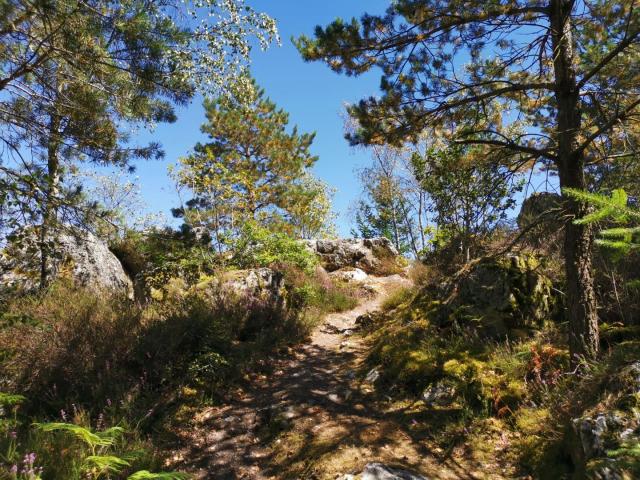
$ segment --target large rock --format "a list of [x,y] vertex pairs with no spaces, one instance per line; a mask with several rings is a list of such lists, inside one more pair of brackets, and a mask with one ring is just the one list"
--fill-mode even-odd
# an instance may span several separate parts
[[362,270],[358,268],[346,268],[337,270],[330,273],[329,276],[331,279],[349,283],[352,282],[365,282],[368,278],[368,274]]
[[517,224],[520,230],[529,229],[527,237],[538,243],[549,240],[549,237],[562,230],[563,222],[561,215],[562,199],[560,195],[550,192],[541,192],[533,194],[523,201],[520,212],[517,217]]
[[541,327],[554,314],[555,300],[551,281],[541,270],[540,262],[534,257],[526,255],[513,255],[501,258],[484,260],[459,276],[453,281],[441,287],[437,297],[446,298],[439,310],[438,321],[446,323],[454,320],[460,323],[475,323],[485,335],[499,337],[505,336],[515,329],[529,329]]
[[284,302],[285,294],[284,278],[282,274],[274,271],[268,268],[257,268],[259,269],[240,270],[225,272],[219,280],[217,286],[222,294],[230,294],[237,297],[244,297],[262,301],[276,305],[280,305]]
[[306,241],[307,247],[318,255],[325,269],[330,272],[349,267],[360,269],[369,274],[384,274],[393,273],[394,268],[398,270],[398,252],[389,239],[381,237],[369,239],[338,239],[310,240]]
[[[91,233],[73,229],[57,235],[49,240],[54,249],[48,267],[51,277],[55,278],[63,271],[70,273],[76,283],[97,291],[106,290],[127,295],[129,299],[133,297],[133,285],[116,256],[109,249],[107,244]],[[40,266],[40,253],[34,246],[33,235],[24,235],[22,245],[11,245],[3,251],[0,263],[0,291],[14,290],[28,291],[38,286]]]

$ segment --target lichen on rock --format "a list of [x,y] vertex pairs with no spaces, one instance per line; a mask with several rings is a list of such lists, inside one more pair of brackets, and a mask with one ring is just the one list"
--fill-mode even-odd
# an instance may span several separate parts
[[444,286],[437,292],[440,297],[446,298],[435,317],[437,322],[444,324],[454,321],[459,323],[474,325],[484,334],[491,337],[503,337],[507,335],[519,335],[518,330],[540,328],[552,317],[556,302],[552,282],[541,270],[541,265],[538,259],[529,255],[512,255],[495,259],[485,259]]

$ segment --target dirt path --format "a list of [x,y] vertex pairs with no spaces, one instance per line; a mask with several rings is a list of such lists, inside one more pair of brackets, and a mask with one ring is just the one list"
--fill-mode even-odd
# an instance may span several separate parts
[[364,313],[378,309],[385,296],[407,281],[397,276],[370,279],[378,294],[349,312],[329,315],[313,334],[309,343],[301,346],[287,358],[275,360],[273,375],[256,377],[250,390],[239,393],[237,399],[225,406],[205,409],[194,418],[192,429],[183,435],[184,448],[175,454],[172,467],[189,470],[199,479],[333,479],[359,472],[370,462],[380,462],[414,470],[432,479],[471,479],[492,477],[470,473],[476,468],[460,465],[450,458],[443,462],[437,459],[426,443],[414,435],[410,428],[410,420],[406,416],[402,419],[395,413],[380,407],[356,379],[356,372],[364,357],[365,347],[359,337],[351,334],[356,318]]

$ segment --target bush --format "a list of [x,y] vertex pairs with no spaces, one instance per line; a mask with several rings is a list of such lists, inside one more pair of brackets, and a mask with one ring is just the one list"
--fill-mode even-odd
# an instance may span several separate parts
[[416,293],[415,287],[401,287],[391,292],[383,302],[381,306],[384,311],[390,311],[409,301],[413,298]]
[[213,274],[222,264],[222,259],[211,250],[208,238],[197,238],[193,232],[187,229],[176,231],[169,228],[164,229],[153,229],[144,232],[128,231],[125,236],[110,247],[112,251],[119,259],[128,275],[135,280],[136,293],[140,300],[147,300],[150,295],[151,289],[161,290],[168,281],[173,278],[180,278],[191,284],[197,282],[200,277]]
[[288,264],[312,275],[318,262],[316,256],[306,248],[304,244],[283,233],[274,232],[249,222],[243,229],[240,236],[234,243],[231,249],[234,254],[232,258],[232,264],[240,268],[249,268],[270,267],[275,264]]
[[18,419],[16,403],[7,404],[7,396],[0,396],[0,406],[12,409],[14,421],[10,432],[4,432],[0,439],[0,449],[3,453],[0,459],[0,478],[27,480],[52,479],[79,480],[105,478],[163,478],[179,480],[189,478],[184,474],[169,472],[159,474],[150,474],[148,469],[157,470],[160,462],[150,452],[150,445],[141,439],[140,433],[120,422],[116,426],[109,414],[109,406],[99,416],[94,429],[86,412],[76,409],[71,413],[61,412],[59,421],[31,424],[24,418]]

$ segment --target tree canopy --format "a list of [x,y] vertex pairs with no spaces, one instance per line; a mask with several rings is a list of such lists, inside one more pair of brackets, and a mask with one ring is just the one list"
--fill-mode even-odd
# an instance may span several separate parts
[[[326,27],[316,27],[315,38],[301,37],[296,44],[306,60],[323,60],[335,71],[357,76],[374,68],[380,68],[382,96],[364,99],[349,110],[361,127],[350,138],[354,143],[414,142],[425,128],[441,128],[453,143],[479,145],[499,150],[503,160],[519,166],[541,161],[556,168],[562,188],[586,189],[586,165],[634,154],[635,123],[639,108],[637,63],[640,38],[640,14],[634,2],[594,0],[490,0],[401,0],[392,3],[385,15],[366,15],[348,22],[338,19]],[[592,232],[589,224],[568,222],[565,226],[565,258],[572,358],[594,357],[598,349],[597,315],[591,265]],[[583,200],[566,200],[567,218],[581,219],[589,210]]]
[[315,134],[299,133],[296,126],[289,132],[289,115],[264,96],[264,90],[257,89],[248,103],[232,97],[221,97],[205,102],[207,121],[201,129],[210,139],[209,143],[196,145],[192,154],[181,159],[175,175],[178,185],[188,189],[194,196],[177,213],[186,217],[189,224],[206,228],[210,232],[215,243],[221,248],[240,232],[245,223],[250,221],[277,230],[283,229],[300,236],[311,236],[325,227],[330,211],[328,204],[330,193],[326,187],[311,177],[309,170],[318,159],[309,151]]

